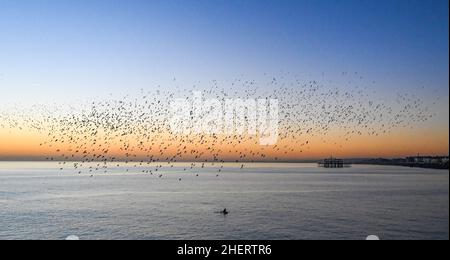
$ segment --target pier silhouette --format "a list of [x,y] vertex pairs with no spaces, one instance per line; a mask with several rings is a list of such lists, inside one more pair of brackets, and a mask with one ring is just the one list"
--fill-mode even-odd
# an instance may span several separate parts
[[329,168],[343,168],[346,166],[343,159],[339,159],[331,157],[326,159],[318,163],[320,167]]

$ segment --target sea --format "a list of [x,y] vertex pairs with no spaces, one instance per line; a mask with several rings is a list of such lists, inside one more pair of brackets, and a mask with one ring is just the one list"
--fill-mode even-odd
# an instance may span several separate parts
[[[13,240],[63,240],[70,236],[85,240],[250,240],[363,240],[370,236],[375,236],[382,240],[415,240],[422,239],[449,240],[449,171],[389,166],[354,165],[348,168],[337,169],[321,168],[314,164],[288,163],[247,163],[242,170],[240,164],[227,163],[219,173],[219,165],[209,165],[204,168],[197,166],[191,169],[188,162],[160,168],[151,175],[148,171],[152,165],[125,167],[109,167],[108,172],[98,171],[90,172],[87,166],[81,174],[67,163],[47,162],[0,162],[0,239]],[[226,208],[229,214],[225,215],[218,213]]]

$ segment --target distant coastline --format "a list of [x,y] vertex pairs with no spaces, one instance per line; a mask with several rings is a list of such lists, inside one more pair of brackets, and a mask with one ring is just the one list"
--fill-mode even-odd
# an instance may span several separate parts
[[359,159],[350,159],[346,160],[346,163],[356,164],[375,165],[399,166],[415,168],[440,169],[449,170],[449,156],[415,156],[413,157],[399,158],[391,159],[381,158]]

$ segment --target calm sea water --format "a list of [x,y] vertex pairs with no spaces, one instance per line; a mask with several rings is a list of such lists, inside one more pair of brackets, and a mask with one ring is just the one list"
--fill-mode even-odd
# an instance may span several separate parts
[[[78,174],[72,170],[59,170],[60,166],[55,163],[26,163],[0,162],[0,239],[63,239],[73,234],[83,239],[364,239],[369,235],[376,235],[383,239],[449,239],[449,171],[380,166],[355,166],[343,169],[324,169],[312,164],[250,164],[241,171],[240,166],[229,164],[217,178],[217,169],[211,168],[184,172],[184,165],[160,171],[165,175],[161,178],[143,173],[141,168],[132,168],[127,172],[123,167],[106,174]],[[216,213],[226,207],[231,212],[227,217]]]

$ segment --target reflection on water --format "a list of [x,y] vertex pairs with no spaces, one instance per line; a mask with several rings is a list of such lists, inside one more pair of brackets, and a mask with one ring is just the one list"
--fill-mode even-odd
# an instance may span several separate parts
[[[106,174],[83,174],[70,170],[60,171],[57,162],[0,162],[0,239],[63,239],[72,234],[84,239],[364,239],[369,235],[376,235],[383,239],[449,239],[449,176],[448,171],[381,166],[358,166],[342,169],[324,169],[312,164],[248,164],[241,170],[240,165],[228,164],[218,177],[214,167],[184,171],[185,165],[180,163],[175,168],[161,169],[162,177],[142,172],[142,168],[131,168],[128,173],[124,168],[117,168]],[[231,214],[224,216],[214,213],[227,207]]]

